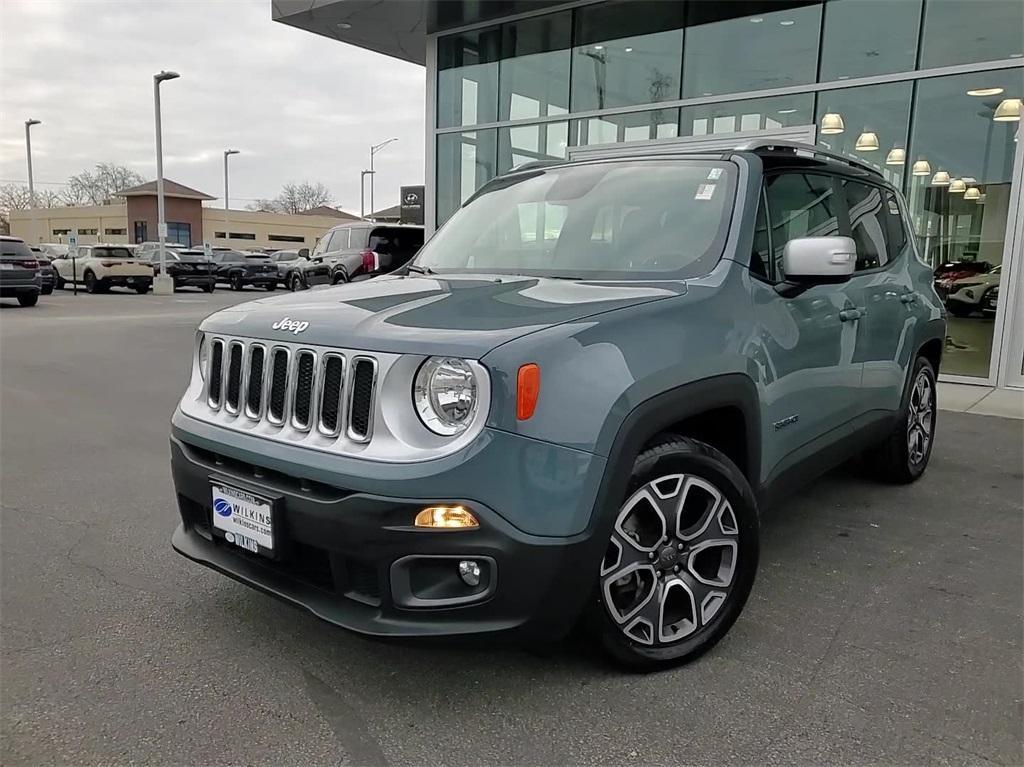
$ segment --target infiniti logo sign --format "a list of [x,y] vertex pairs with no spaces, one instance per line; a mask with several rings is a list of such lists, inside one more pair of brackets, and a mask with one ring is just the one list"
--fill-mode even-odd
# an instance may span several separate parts
[[306,330],[309,326],[309,322],[293,320],[286,316],[272,325],[272,329],[290,332],[296,335]]

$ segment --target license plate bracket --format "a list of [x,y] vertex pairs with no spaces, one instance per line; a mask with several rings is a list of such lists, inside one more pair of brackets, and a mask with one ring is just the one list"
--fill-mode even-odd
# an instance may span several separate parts
[[212,532],[228,543],[269,558],[276,558],[278,546],[277,533],[278,509],[275,500],[216,479],[211,479]]

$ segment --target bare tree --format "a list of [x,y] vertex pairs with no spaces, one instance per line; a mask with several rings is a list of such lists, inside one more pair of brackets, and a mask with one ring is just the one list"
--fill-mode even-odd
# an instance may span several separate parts
[[255,201],[247,206],[249,210],[293,214],[300,213],[321,206],[333,204],[334,200],[330,190],[323,184],[319,182],[286,183],[277,197],[271,200],[261,199]]
[[102,205],[111,203],[114,195],[121,190],[144,183],[144,179],[140,174],[128,167],[109,163],[98,163],[92,171],[86,170],[69,178],[64,196],[69,205]]
[[[17,184],[7,184],[0,187],[0,233],[9,234],[10,230],[10,210],[28,210],[31,206],[31,196],[27,185]],[[37,189],[35,193],[36,199],[36,208],[48,208],[59,207],[63,204],[60,193],[46,189],[41,190]]]

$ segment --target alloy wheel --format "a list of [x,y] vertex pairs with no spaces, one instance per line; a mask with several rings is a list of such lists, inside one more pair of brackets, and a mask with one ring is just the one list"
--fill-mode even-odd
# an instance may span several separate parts
[[645,645],[659,646],[685,639],[709,624],[722,609],[734,584],[739,549],[737,519],[728,498],[712,483],[693,474],[671,474],[649,481],[631,495],[619,511],[600,573],[601,592],[608,614],[628,639]]
[[908,453],[911,464],[916,465],[922,462],[927,455],[931,440],[934,424],[935,394],[933,381],[925,370],[921,370],[918,374],[911,393],[907,423],[907,439]]

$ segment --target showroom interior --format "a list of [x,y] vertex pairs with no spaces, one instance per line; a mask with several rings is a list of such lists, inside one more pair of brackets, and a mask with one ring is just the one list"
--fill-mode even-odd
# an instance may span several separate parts
[[426,66],[426,160],[428,225],[440,225],[486,180],[530,160],[566,158],[574,148],[608,143],[757,137],[789,129],[805,129],[818,146],[873,166],[907,195],[919,250],[936,271],[936,287],[951,308],[943,372],[945,381],[1024,388],[1024,280],[1021,182],[1024,151],[1018,141],[1024,83],[1024,3],[1014,0],[857,0],[729,2],[640,0],[584,2],[368,2],[341,0],[296,4],[277,0],[273,17],[279,21]]

